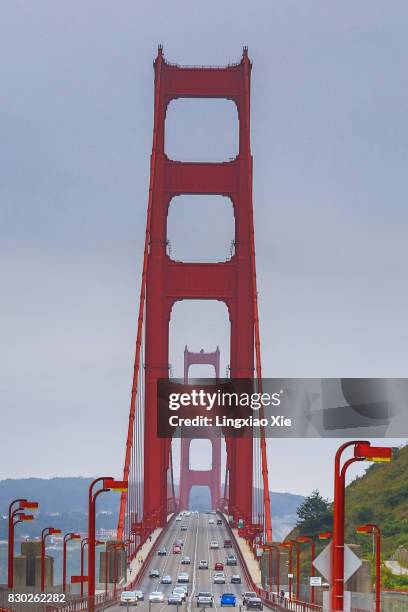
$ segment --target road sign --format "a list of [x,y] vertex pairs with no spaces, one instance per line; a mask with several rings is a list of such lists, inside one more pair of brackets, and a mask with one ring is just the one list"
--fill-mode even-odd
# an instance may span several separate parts
[[294,576],[294,574],[293,573],[289,573],[288,575],[289,576],[287,577],[292,579]]
[[241,517],[238,521],[238,529],[240,529],[244,527],[244,521]]
[[258,557],[262,557],[263,555],[263,548],[259,548],[259,546],[256,550],[256,556]]
[[321,577],[315,576],[311,576],[310,579],[310,586],[313,587],[320,587],[322,583],[322,581]]
[[[332,553],[332,542],[330,542],[316,558],[313,562],[313,566],[330,582],[332,582],[332,571],[331,567]],[[345,544],[344,551],[344,583],[361,567],[362,563],[361,559]]]

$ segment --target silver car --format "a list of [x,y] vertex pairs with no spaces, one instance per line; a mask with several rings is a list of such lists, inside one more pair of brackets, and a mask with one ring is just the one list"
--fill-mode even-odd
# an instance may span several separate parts
[[189,574],[186,572],[181,572],[178,574],[177,581],[179,583],[188,583],[189,581]]
[[177,594],[181,596],[182,600],[185,601],[187,597],[188,593],[188,590],[186,586],[184,585],[176,585],[173,590],[173,594]]
[[163,592],[159,591],[152,591],[149,597],[149,601],[152,603],[160,603],[164,602],[164,596]]
[[213,596],[211,592],[208,592],[202,591],[198,593],[196,597],[197,601],[197,607],[213,607]]
[[120,600],[120,605],[133,605],[137,606],[138,599],[137,595],[135,591],[124,591],[121,593]]
[[225,584],[225,575],[223,572],[219,572],[219,573],[214,574],[213,581],[214,584]]

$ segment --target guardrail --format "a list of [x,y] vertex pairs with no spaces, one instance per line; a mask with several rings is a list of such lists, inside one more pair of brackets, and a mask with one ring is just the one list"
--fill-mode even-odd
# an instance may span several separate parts
[[322,606],[301,601],[291,600],[286,598],[282,599],[279,595],[261,588],[254,582],[238,543],[234,533],[229,524],[224,514],[219,513],[223,519],[231,539],[234,541],[236,553],[242,566],[246,581],[252,590],[257,593],[264,605],[279,612],[289,610],[292,612],[322,612],[323,610]]

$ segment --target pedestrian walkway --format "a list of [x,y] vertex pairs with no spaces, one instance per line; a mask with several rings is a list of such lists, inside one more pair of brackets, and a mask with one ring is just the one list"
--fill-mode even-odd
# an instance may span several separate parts
[[238,529],[233,528],[232,531],[236,540],[238,546],[243,557],[250,574],[253,581],[258,587],[262,588],[261,573],[258,560],[254,558],[253,552],[251,550],[245,539],[238,535]]
[[153,548],[159,536],[162,531],[162,528],[157,528],[152,532],[151,537],[151,542],[148,537],[148,539],[142,546],[137,553],[135,557],[130,564],[127,570],[126,582],[126,586],[132,582],[138,574],[143,567],[143,563],[141,563],[141,560],[145,561],[147,556],[152,548]]
[[[135,578],[143,567],[143,563],[141,561],[145,562],[148,555],[152,548],[154,547],[157,540],[164,528],[157,528],[152,532],[150,536],[142,546],[137,553],[135,557],[130,564],[127,570],[127,574],[126,579],[125,586],[129,585]],[[171,519],[172,515],[171,513],[167,518],[167,522]]]

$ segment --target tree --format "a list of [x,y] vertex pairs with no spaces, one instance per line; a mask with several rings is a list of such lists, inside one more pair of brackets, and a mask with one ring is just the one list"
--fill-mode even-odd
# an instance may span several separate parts
[[297,510],[298,520],[296,525],[300,532],[306,535],[313,535],[326,530],[331,530],[333,521],[332,512],[328,500],[323,499],[318,490],[314,490],[302,503]]

